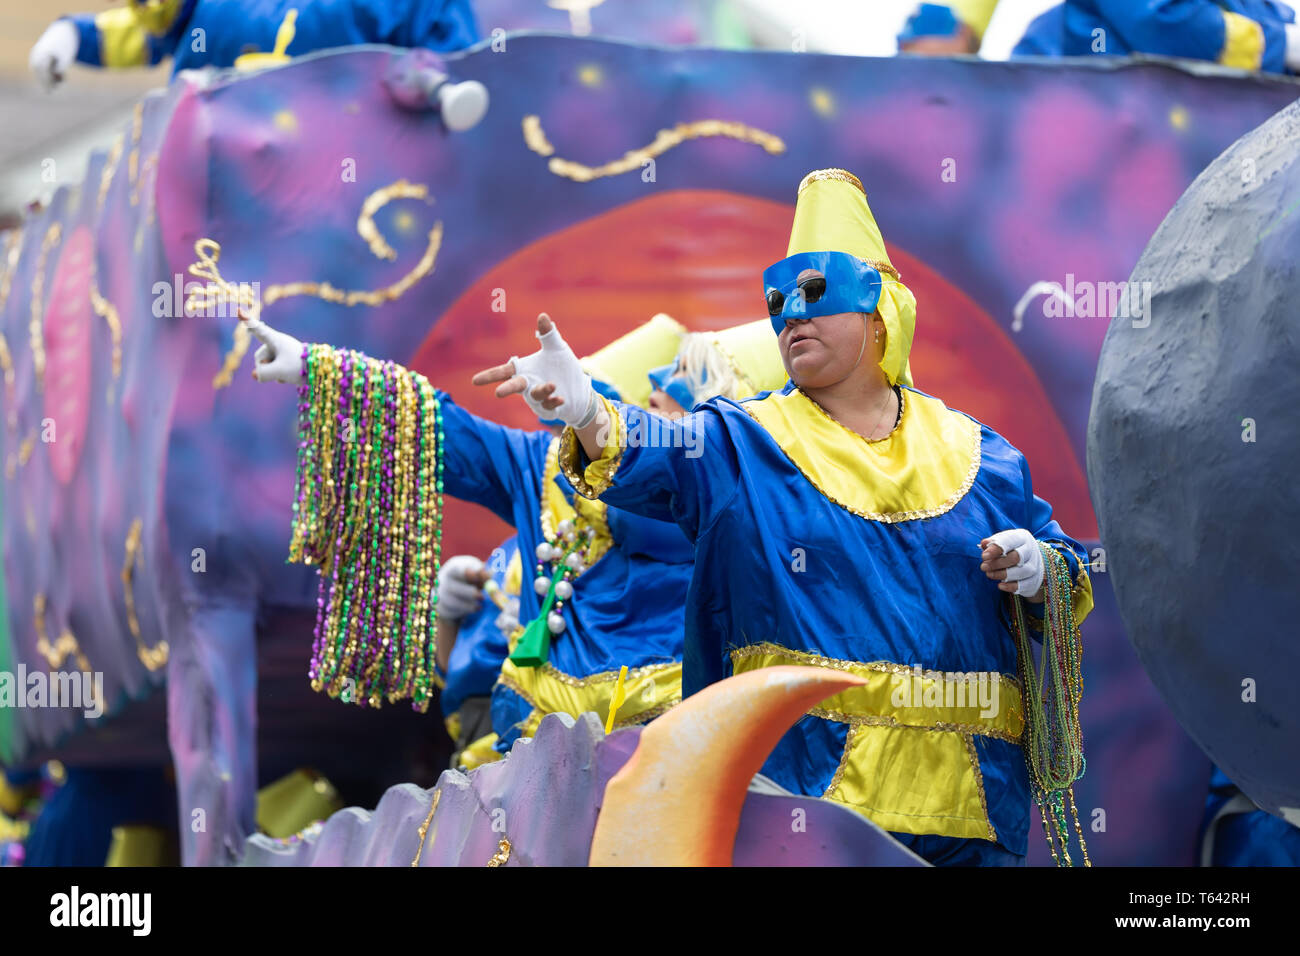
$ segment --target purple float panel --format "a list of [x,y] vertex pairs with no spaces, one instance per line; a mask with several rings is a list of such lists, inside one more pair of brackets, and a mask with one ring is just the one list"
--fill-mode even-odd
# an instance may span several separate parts
[[[564,714],[545,717],[533,739],[520,739],[503,760],[466,773],[446,771],[433,792],[406,783],[390,789],[373,812],[347,807],[299,837],[277,841],[258,834],[247,841],[241,863],[247,866],[409,866],[418,859],[419,866],[482,866],[501,854],[504,866],[586,866],[606,785],[635,751],[641,728],[622,729],[607,737],[595,714],[586,714],[576,721]],[[928,864],[863,816],[824,800],[750,791],[743,809],[733,859],[736,866],[924,866]],[[796,813],[802,814],[800,827],[791,827]],[[509,853],[504,855],[501,840],[509,842]]]

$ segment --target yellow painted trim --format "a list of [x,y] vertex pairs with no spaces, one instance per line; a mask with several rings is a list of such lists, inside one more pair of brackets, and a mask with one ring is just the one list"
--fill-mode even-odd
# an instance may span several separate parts
[[1224,45],[1217,61],[1222,65],[1249,70],[1259,70],[1262,64],[1265,48],[1265,40],[1261,24],[1240,14],[1224,10],[1223,14],[1224,22]]
[[[779,665],[819,666],[845,671],[865,679],[867,684],[841,692],[808,711],[808,715],[849,725],[841,760],[823,797],[850,807],[885,828],[897,832],[997,840],[990,820],[974,735],[987,736],[1019,745],[1024,731],[1023,704],[1018,683],[1007,675],[991,672],[960,675],[923,670],[918,678],[914,669],[888,661],[862,662],[834,659],[765,643],[732,650],[733,674]],[[994,714],[982,715],[979,706],[964,703],[975,681],[996,682],[998,706]],[[904,686],[913,695],[895,705]]]
[[741,405],[772,437],[784,453],[822,495],[852,513],[870,520],[891,523],[934,517],[950,510],[971,489],[981,462],[980,426],[967,416],[949,410],[940,400],[903,388],[901,420],[890,436],[871,442],[836,421],[798,388],[786,394],[774,393],[760,400],[746,402]]

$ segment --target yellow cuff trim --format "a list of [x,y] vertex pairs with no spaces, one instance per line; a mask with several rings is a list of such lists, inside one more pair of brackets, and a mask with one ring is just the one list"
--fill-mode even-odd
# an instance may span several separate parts
[[1228,11],[1223,11],[1225,33],[1224,44],[1218,60],[1222,65],[1250,70],[1259,70],[1262,64],[1265,47],[1263,30],[1260,23],[1240,14]]
[[584,470],[580,471],[581,452],[575,430],[571,427],[566,427],[562,435],[558,454],[560,467],[566,477],[578,493],[587,498],[593,499],[598,498],[612,485],[614,476],[621,462],[626,441],[626,425],[616,407],[605,397],[598,395],[611,424],[600,458],[590,463]]
[[100,62],[104,67],[119,68],[141,66],[147,64],[147,31],[141,24],[134,11],[129,7],[119,7],[98,13],[94,19],[100,45]]
[[[986,671],[960,675],[934,671],[921,671],[887,661],[865,663],[827,658],[766,643],[732,650],[733,673],[780,665],[823,666],[863,676],[867,683],[835,695],[809,711],[808,715],[849,725],[841,760],[823,797],[852,808],[888,830],[899,832],[997,840],[990,820],[974,735],[993,737],[1019,745],[1025,724],[1019,684],[1006,675]],[[982,691],[989,706],[985,708],[978,703]]]

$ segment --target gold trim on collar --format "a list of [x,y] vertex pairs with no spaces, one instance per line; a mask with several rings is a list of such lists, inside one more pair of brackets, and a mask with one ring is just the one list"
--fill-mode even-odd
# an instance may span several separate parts
[[870,520],[891,523],[934,517],[952,509],[971,488],[981,463],[981,427],[973,419],[948,409],[940,400],[904,387],[900,392],[906,395],[899,424],[887,437],[871,442],[834,420],[799,389],[741,403],[741,407],[765,429],[796,468],[823,496],[851,513]]

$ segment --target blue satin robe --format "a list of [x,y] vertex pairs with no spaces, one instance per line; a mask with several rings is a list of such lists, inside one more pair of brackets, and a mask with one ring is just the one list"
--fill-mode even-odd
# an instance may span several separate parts
[[[278,30],[290,8],[298,10],[294,37],[286,51],[291,57],[322,49],[370,43],[451,51],[467,48],[480,38],[470,0],[186,0],[164,37],[145,33],[142,44],[127,43],[125,37],[104,35],[105,21],[92,12],[69,17],[81,34],[77,61],[94,66],[119,67],[156,64],[168,56],[173,56],[173,72],[207,66],[231,67],[238,56],[251,51],[272,52]],[[119,62],[115,54],[123,49],[141,50],[143,56],[136,62]]]
[[[1052,520],[1050,505],[1034,495],[1025,457],[989,427],[979,424],[979,466],[969,490],[945,514],[888,524],[856,515],[821,493],[744,406],[764,399],[767,393],[740,403],[717,397],[674,424],[635,407],[614,403],[631,434],[659,432],[658,440],[624,447],[607,490],[585,485],[587,458],[568,432],[560,455],[575,486],[629,512],[676,521],[697,548],[686,616],[683,692],[686,696],[733,673],[733,652],[762,645],[849,662],[883,662],[949,672],[1017,673],[1017,652],[1009,629],[1008,598],[980,569],[980,539],[1004,529],[1023,528],[1056,547],[1068,564],[1072,581],[1086,583],[1086,551]],[[976,733],[973,737],[988,825],[983,836],[1018,856],[1026,854],[1031,792],[1023,753],[1019,744]],[[761,771],[792,792],[822,797],[835,782],[850,730],[850,724],[809,714],[782,738]],[[905,843],[920,843],[912,835],[944,832],[921,819],[900,834]],[[906,774],[896,763],[885,774]],[[906,402],[921,393],[905,388]]]
[[[567,628],[551,641],[549,665],[564,678],[582,678],[650,665],[666,665],[681,661],[686,593],[691,577],[693,548],[673,523],[609,508],[606,517],[614,545],[574,581],[574,596],[562,609]],[[555,438],[549,432],[511,429],[477,417],[456,406],[444,392],[437,392],[442,405],[445,494],[486,507],[517,530],[517,543],[524,561],[518,620],[526,624],[538,614],[542,599],[534,589],[536,546],[543,541],[540,502],[548,452]],[[532,703],[499,681],[492,691],[492,722],[499,752],[507,752],[534,708]],[[554,480],[570,501],[574,493],[567,481],[558,473]]]
[[[1285,24],[1295,22],[1294,10],[1286,4],[1267,0],[1068,0],[1034,19],[1013,54],[1078,56],[1144,53],[1220,62],[1231,42],[1223,12],[1238,14],[1259,24],[1262,47],[1242,66],[1269,72],[1285,72]],[[1095,50],[1099,35],[1104,41],[1104,50]]]

